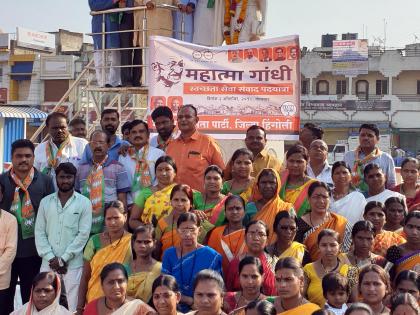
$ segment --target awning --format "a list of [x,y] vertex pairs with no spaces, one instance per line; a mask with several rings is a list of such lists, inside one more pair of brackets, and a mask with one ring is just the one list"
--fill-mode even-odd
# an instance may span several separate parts
[[45,119],[48,115],[48,114],[38,109],[33,107],[17,106],[1,106],[0,104],[0,117],[5,118],[17,118],[38,119]]

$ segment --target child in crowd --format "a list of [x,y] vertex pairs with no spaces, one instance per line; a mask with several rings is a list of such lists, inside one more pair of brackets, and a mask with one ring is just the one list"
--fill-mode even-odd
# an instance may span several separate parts
[[347,278],[336,272],[332,272],[325,275],[322,280],[322,284],[323,294],[326,300],[325,304],[324,309],[330,311],[336,315],[343,315],[347,309],[347,302],[349,298],[350,294],[350,286]]

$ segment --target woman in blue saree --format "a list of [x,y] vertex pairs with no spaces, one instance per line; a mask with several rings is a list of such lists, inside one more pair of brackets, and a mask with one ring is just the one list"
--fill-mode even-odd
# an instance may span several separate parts
[[196,274],[204,269],[211,269],[222,274],[222,259],[221,255],[211,248],[207,246],[203,246],[198,243],[197,239],[200,227],[200,221],[194,213],[187,212],[180,215],[177,221],[177,230],[181,240],[180,245],[172,247],[166,250],[163,257],[162,266],[162,272],[174,276],[180,288],[181,294],[181,299],[178,310],[184,313],[188,312],[193,304],[193,283]]

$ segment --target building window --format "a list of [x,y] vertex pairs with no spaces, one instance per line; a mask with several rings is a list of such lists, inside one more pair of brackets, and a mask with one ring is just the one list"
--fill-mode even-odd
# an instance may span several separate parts
[[303,81],[302,79],[301,86],[301,93],[302,95],[306,95],[309,94],[309,81],[310,83],[309,79],[304,79]]
[[339,95],[345,95],[347,93],[346,90],[346,80],[337,80],[336,85],[337,83],[336,88],[336,94]]
[[376,80],[376,95],[384,95],[388,94],[388,80]]
[[420,80],[417,80],[417,94],[420,95]]
[[319,80],[316,85],[316,89],[317,95],[329,95],[329,82],[325,80]]
[[358,80],[356,83],[356,94],[360,99],[364,99],[366,100],[368,99],[369,89],[369,85],[368,81],[364,80]]

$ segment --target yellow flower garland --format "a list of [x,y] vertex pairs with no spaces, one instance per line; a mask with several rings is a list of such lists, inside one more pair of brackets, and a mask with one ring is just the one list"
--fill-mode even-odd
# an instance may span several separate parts
[[[236,44],[239,42],[239,37],[241,30],[243,22],[244,23],[246,15],[248,0],[225,0],[225,4],[224,29],[225,29],[224,33],[224,37],[227,45]],[[242,2],[242,4],[238,20],[237,21],[238,27],[234,29],[233,40],[231,34],[231,18],[235,17],[236,11],[236,6]]]

